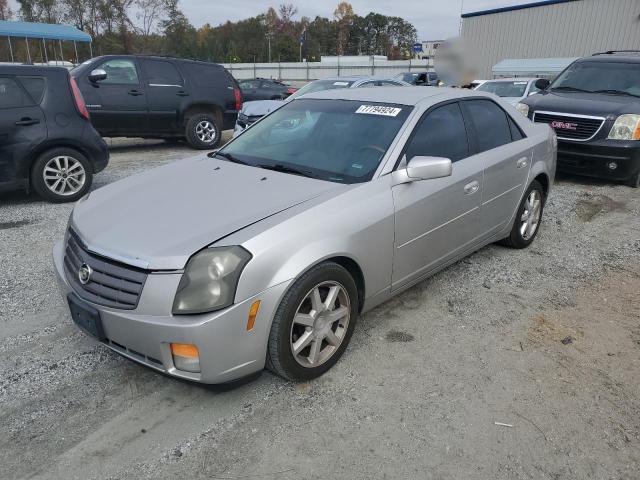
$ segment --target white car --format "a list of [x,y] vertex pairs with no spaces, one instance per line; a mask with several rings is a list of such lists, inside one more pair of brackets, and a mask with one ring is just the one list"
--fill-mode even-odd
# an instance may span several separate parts
[[540,90],[534,85],[538,78],[503,78],[505,79],[491,80],[487,81],[475,88],[475,90],[491,93],[503,98],[514,106],[525,98],[538,92]]

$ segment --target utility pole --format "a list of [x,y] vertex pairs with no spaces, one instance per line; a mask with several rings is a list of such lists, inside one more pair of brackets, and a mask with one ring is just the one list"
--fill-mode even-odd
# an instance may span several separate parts
[[266,35],[268,42],[268,63],[271,63],[271,32],[268,32]]

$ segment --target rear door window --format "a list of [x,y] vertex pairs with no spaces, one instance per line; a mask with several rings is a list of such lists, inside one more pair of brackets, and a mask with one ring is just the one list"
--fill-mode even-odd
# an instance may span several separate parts
[[512,132],[507,118],[507,114],[496,104],[492,100],[481,100],[472,100],[463,102],[465,113],[471,122],[476,133],[476,137],[478,153],[493,149],[512,142]]
[[33,103],[28,98],[25,92],[14,78],[8,77],[0,77],[0,109],[18,108],[20,107],[29,106]]
[[44,96],[46,88],[46,81],[44,77],[34,76],[19,76],[18,79],[22,84],[25,89],[31,97],[34,103],[40,104]]
[[437,107],[426,113],[414,131],[405,152],[408,161],[415,156],[428,156],[449,158],[454,162],[469,156],[469,150],[467,134],[463,117],[459,104],[456,102]]
[[144,68],[146,75],[147,81],[150,86],[182,86],[183,82],[181,75],[176,68],[171,62],[160,60],[144,59]]

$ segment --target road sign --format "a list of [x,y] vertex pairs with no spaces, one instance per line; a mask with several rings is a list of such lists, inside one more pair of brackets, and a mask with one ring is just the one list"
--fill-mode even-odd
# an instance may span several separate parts
[[412,47],[412,49],[414,53],[418,53],[423,51],[423,48],[421,43],[414,43]]

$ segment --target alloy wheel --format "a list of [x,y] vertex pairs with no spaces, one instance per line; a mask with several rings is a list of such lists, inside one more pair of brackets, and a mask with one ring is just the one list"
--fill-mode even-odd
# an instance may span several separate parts
[[206,143],[211,143],[215,141],[216,135],[216,127],[211,121],[207,120],[202,120],[196,124],[195,131],[197,137],[201,142]]
[[524,210],[521,217],[520,234],[524,240],[529,240],[536,232],[541,218],[542,198],[540,192],[534,188],[528,196],[524,206]]
[[346,335],[351,315],[350,300],[345,287],[338,282],[327,281],[319,284],[309,291],[298,307],[294,316],[290,334],[290,347],[296,361],[304,367],[309,368],[317,367],[328,361],[339,348]]
[[44,183],[50,191],[57,195],[66,196],[70,196],[81,190],[85,184],[86,178],[86,173],[84,167],[80,161],[71,156],[64,155],[62,156],[56,156],[50,159],[45,165],[43,172]]

